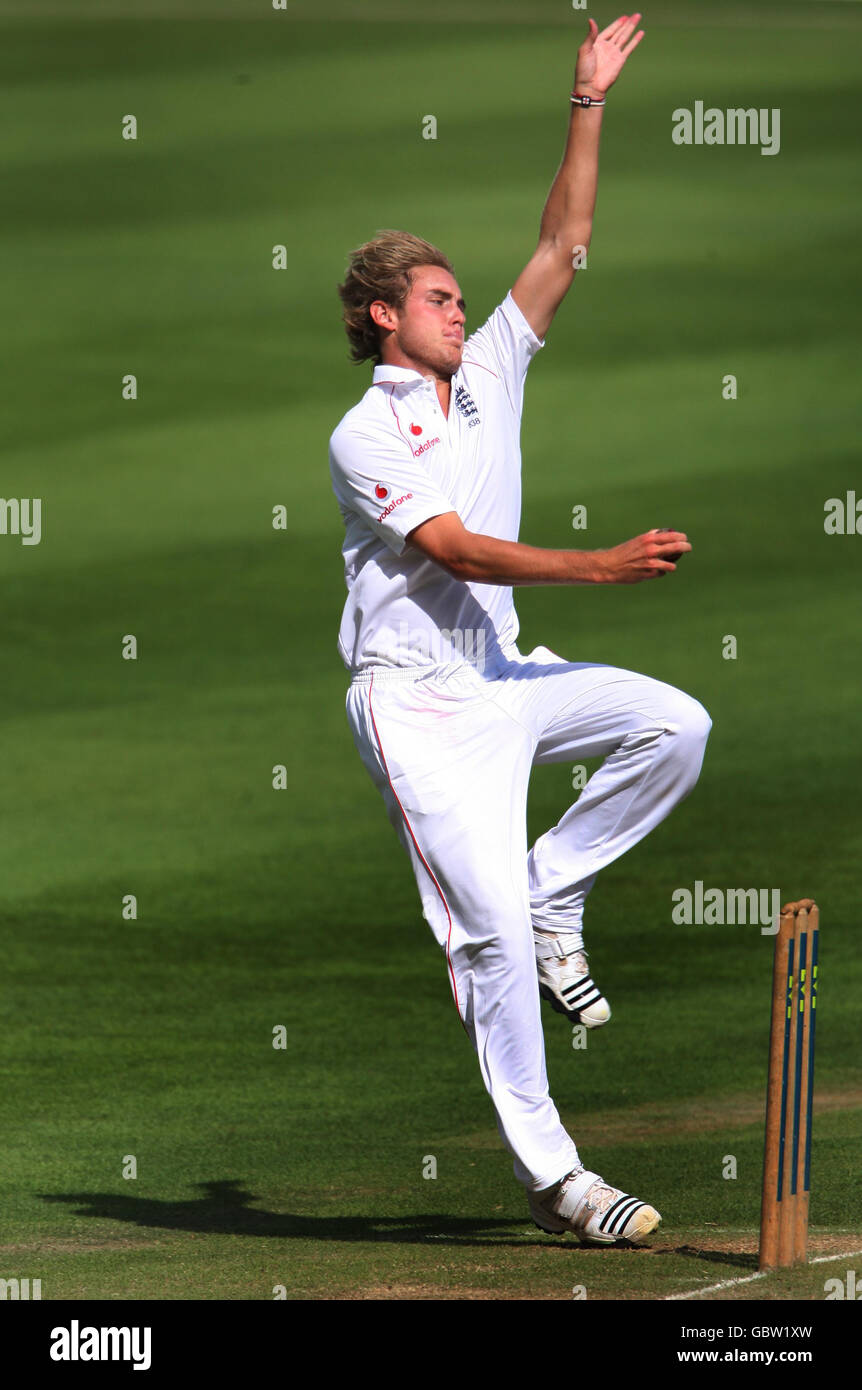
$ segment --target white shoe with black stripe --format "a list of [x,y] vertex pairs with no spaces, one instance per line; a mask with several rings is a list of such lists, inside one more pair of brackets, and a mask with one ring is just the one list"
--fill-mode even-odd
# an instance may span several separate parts
[[609,1004],[590,976],[587,955],[583,949],[569,950],[570,943],[575,937],[573,933],[554,933],[533,929],[540,993],[556,1011],[562,1013],[574,1024],[580,1024],[589,1029],[600,1027],[611,1018],[611,1010]]
[[662,1218],[656,1210],[642,1201],[608,1185],[598,1174],[579,1168],[549,1189],[528,1194],[531,1217],[540,1229],[550,1234],[573,1233],[584,1244],[610,1245],[623,1241],[634,1244],[640,1243],[658,1228]]

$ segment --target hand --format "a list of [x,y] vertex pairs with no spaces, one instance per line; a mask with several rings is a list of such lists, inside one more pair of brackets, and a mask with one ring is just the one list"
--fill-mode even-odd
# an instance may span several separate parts
[[632,584],[658,577],[675,571],[675,561],[692,548],[685,533],[661,528],[654,529],[608,550],[594,552],[599,583]]
[[634,32],[641,15],[619,17],[600,33],[594,19],[589,19],[590,33],[578,52],[575,74],[574,91],[582,94],[603,96],[615,81],[630,54],[643,38],[645,30]]

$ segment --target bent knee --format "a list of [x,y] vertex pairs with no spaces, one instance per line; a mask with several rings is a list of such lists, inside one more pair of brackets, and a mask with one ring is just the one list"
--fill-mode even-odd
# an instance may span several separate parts
[[660,721],[666,732],[681,736],[684,741],[704,745],[712,727],[712,720],[706,709],[697,699],[671,687],[666,687],[666,695],[658,706]]
[[667,744],[668,765],[674,768],[681,795],[687,795],[699,778],[712,721],[706,709],[695,699],[679,692],[667,713],[664,726],[670,737]]
[[703,705],[692,697],[686,696],[682,722],[682,731],[691,741],[705,745],[712,727],[712,719]]

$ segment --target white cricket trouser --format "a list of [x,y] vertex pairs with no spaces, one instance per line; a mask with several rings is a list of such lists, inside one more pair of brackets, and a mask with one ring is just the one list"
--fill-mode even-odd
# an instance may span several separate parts
[[[476,1051],[504,1143],[513,1155],[516,1178],[533,1192],[551,1186],[579,1164],[577,1150],[549,1096],[532,926],[580,930],[584,900],[598,872],[638,842],[694,788],[712,721],[698,702],[671,686],[628,671],[597,664],[567,662],[542,646],[525,656],[515,649],[489,673],[458,660],[418,679],[414,668],[378,668],[355,675],[347,691],[347,717],[362,760],[384,797],[389,816],[413,864],[424,915],[445,954],[456,1007]],[[540,837],[528,854],[526,823],[527,788],[532,765],[602,756],[606,759],[556,826]]]

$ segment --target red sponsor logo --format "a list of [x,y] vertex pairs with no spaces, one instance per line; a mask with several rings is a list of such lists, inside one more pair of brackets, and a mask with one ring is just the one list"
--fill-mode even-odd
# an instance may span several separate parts
[[378,482],[374,488],[375,497],[382,501],[388,497],[390,490],[386,485]]
[[422,434],[422,427],[415,424],[411,424],[410,427],[411,432],[414,436],[418,436]]
[[377,519],[380,523],[395,510],[395,508],[413,497],[412,491],[393,500],[380,514]]
[[432,447],[440,443],[440,437],[435,437],[435,438],[427,440],[416,448],[412,450],[413,456],[417,457],[421,455]]

